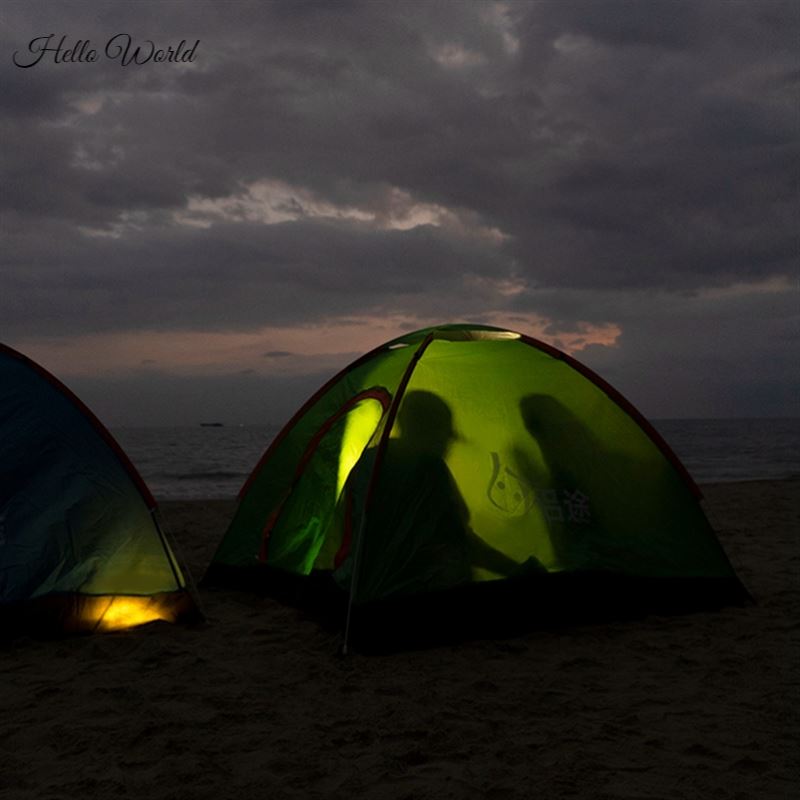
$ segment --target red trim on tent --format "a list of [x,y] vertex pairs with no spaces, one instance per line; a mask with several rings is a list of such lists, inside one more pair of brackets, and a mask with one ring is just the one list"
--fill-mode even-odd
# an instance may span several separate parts
[[373,349],[360,357],[338,372],[310,397],[290,419],[279,432],[265,451],[248,477],[238,494],[237,499],[241,500],[247,492],[261,469],[277,447],[283,440],[294,426],[315,403],[334,385],[347,374],[380,353],[388,349],[391,343],[387,343]]
[[294,480],[300,477],[318,444],[332,426],[362,400],[369,399],[379,400],[385,414],[391,403],[391,395],[384,387],[374,387],[356,394],[348,400],[332,415],[323,423],[311,439],[299,463],[295,473]]
[[702,492],[688,471],[668,444],[649,421],[639,412],[637,408],[618,391],[595,372],[571,356],[546,343],[524,334],[520,334],[520,340],[526,344],[540,350],[555,358],[563,361],[593,383],[628,414],[646,433],[683,479],[692,493],[700,500],[703,496]]
[[337,411],[324,421],[309,442],[297,466],[290,486],[279,503],[271,513],[262,531],[262,543],[259,553],[259,560],[266,563],[268,552],[268,540],[271,533],[295,484],[299,480],[319,443],[332,426],[362,400],[373,399],[380,401],[384,414],[391,403],[391,395],[387,390],[381,387],[374,387],[363,391],[347,400]]
[[261,544],[259,549],[258,558],[259,562],[266,563],[268,556],[268,541],[275,524],[282,511],[286,501],[291,493],[291,487],[284,492],[280,501],[272,511],[263,527],[261,537]]
[[334,558],[334,568],[338,569],[349,554],[352,542],[352,515],[353,497],[352,492],[345,489],[345,496],[344,532],[342,542]]
[[0,343],[0,354],[16,359],[32,370],[67,398],[87,420],[110,448],[122,465],[137,488],[151,511],[157,508],[157,503],[144,481],[124,451],[104,425],[95,415],[68,387],[52,374],[28,357],[8,346]]

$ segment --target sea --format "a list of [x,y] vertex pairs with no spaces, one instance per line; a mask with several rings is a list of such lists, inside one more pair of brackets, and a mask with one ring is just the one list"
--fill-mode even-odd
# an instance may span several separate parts
[[[235,497],[263,453],[280,429],[278,425],[248,426],[223,426],[115,428],[112,433],[133,462],[158,500],[197,499],[227,499]],[[682,461],[697,483],[800,477],[800,419],[773,419],[698,419],[652,420],[653,424]]]

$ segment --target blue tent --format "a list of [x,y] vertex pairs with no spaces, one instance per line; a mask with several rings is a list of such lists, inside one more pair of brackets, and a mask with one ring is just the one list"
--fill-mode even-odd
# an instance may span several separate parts
[[55,631],[80,632],[124,628],[158,619],[173,621],[198,614],[185,579],[156,517],[156,502],[124,452],[91,411],[58,380],[22,354],[0,344],[0,623],[5,632],[39,628]]

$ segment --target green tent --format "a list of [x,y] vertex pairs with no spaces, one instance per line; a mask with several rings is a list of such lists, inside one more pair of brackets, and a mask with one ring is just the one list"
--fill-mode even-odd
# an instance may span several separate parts
[[157,521],[155,500],[122,450],[90,410],[61,383],[27,357],[0,344],[0,632],[6,635],[37,629],[52,632],[82,632],[114,630],[161,619],[171,621],[198,616],[183,575]]
[[699,488],[654,428],[608,384],[574,359],[548,345],[516,333],[483,326],[447,325],[401,336],[358,359],[319,390],[275,438],[241,491],[239,507],[209,569],[206,583],[251,584],[274,592],[332,585],[346,601],[347,611],[386,628],[404,621],[434,629],[434,635],[484,622],[492,630],[507,617],[551,619],[566,611],[589,615],[604,605],[631,611],[667,605],[692,608],[741,600],[746,596],[701,508]]

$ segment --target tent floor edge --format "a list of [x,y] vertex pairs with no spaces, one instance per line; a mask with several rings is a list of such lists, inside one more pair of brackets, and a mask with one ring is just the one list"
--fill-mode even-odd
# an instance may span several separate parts
[[[399,596],[353,604],[352,630],[349,645],[358,652],[376,654],[450,644],[475,639],[502,639],[542,630],[557,630],[588,624],[635,620],[655,615],[675,615],[718,610],[727,606],[749,606],[755,602],[737,577],[652,578],[597,571],[577,571],[530,576],[468,584],[443,591]],[[242,567],[214,564],[200,584],[208,588],[233,588],[265,595],[306,612],[326,630],[342,630],[348,594],[335,583],[330,572],[315,572],[307,577],[264,565]]]
[[536,632],[566,630],[580,626],[634,621],[653,616],[671,616],[717,611],[726,607],[744,607],[755,603],[737,577],[711,578],[644,578],[597,572],[572,572],[471,584],[440,592],[393,598],[354,605],[352,647],[360,652],[376,654],[444,645],[479,639],[505,639]]

